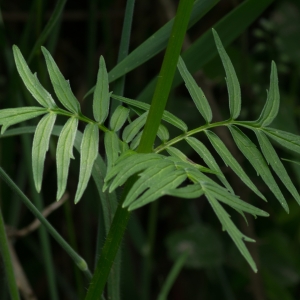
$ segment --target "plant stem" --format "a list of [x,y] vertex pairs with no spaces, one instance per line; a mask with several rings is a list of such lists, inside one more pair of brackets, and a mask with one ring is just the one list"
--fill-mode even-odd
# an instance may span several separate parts
[[12,299],[16,300],[20,299],[13,268],[13,266],[10,255],[8,242],[6,234],[4,221],[2,216],[1,207],[0,210],[0,253],[2,257],[4,266],[5,274],[6,272],[7,282],[11,298]]
[[[193,4],[193,0],[180,0],[178,9],[165,55],[156,89],[141,140],[138,152],[143,153],[151,152],[152,148],[161,119],[169,94],[172,82],[175,72],[179,55],[184,38]],[[126,209],[122,208],[123,201],[136,179],[131,177],[126,184],[123,192],[114,218],[95,271],[91,284],[87,293],[86,300],[93,300],[100,299],[104,289],[106,282],[126,229],[130,214]]]
[[24,204],[46,228],[53,237],[62,247],[68,254],[79,268],[85,275],[90,280],[92,276],[84,259],[78,255],[62,237],[56,230],[48,221],[39,211],[26,196],[12,180],[4,170],[0,166],[0,176],[6,183],[10,187],[12,191],[18,194],[21,198]]

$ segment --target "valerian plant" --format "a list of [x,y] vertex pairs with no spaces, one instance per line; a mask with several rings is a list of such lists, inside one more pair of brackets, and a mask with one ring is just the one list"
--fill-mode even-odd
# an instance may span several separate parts
[[[74,159],[73,150],[75,146],[80,153],[80,168],[77,189],[74,202],[79,203],[92,174],[96,182],[100,195],[104,198],[126,183],[131,176],[137,175],[135,180],[123,203],[123,207],[130,211],[144,206],[166,195],[189,199],[206,197],[222,226],[228,233],[239,250],[254,271],[258,271],[244,241],[255,242],[237,228],[231,219],[223,204],[232,208],[244,217],[244,212],[256,216],[268,217],[268,213],[240,199],[228,182],[214,156],[203,142],[195,138],[195,134],[201,133],[207,137],[212,147],[221,158],[256,195],[266,201],[263,195],[227,148],[224,143],[211,129],[222,125],[228,128],[236,145],[273,193],[287,213],[289,209],[287,203],[270,170],[269,165],[295,199],[300,205],[300,196],[272,145],[270,139],[293,151],[300,153],[300,138],[296,135],[269,127],[279,111],[280,99],[276,66],[275,62],[271,63],[270,84],[265,105],[258,119],[254,121],[245,121],[237,120],[241,110],[241,90],[236,73],[216,31],[213,31],[214,40],[225,70],[229,101],[230,119],[218,122],[212,122],[213,114],[210,106],[202,90],[196,83],[180,56],[178,63],[178,69],[184,81],[188,91],[196,107],[203,119],[203,123],[200,127],[189,129],[183,121],[168,111],[164,112],[157,136],[161,142],[153,145],[152,153],[136,153],[139,144],[150,106],[145,103],[113,94],[109,89],[108,76],[104,58],[100,56],[98,76],[93,98],[93,119],[88,118],[81,111],[79,103],[49,52],[42,46],[42,52],[45,58],[48,72],[56,95],[63,108],[59,107],[48,91],[41,85],[36,74],[31,72],[18,47],[13,45],[13,53],[18,72],[28,90],[41,106],[14,108],[0,110],[1,134],[11,134],[5,130],[12,125],[43,115],[36,128],[24,128],[24,132],[34,132],[32,151],[32,165],[35,184],[37,191],[41,191],[45,157],[49,147],[51,134],[59,135],[56,153],[57,177],[57,201],[61,198],[65,191],[68,177],[70,160]],[[207,166],[200,165],[192,161],[175,146],[182,141],[186,142],[202,159]],[[106,168],[98,152],[99,140],[99,132],[103,132],[106,158]],[[183,132],[175,137],[170,138],[166,124],[176,127]],[[109,121],[110,98],[120,101],[120,105],[114,111]],[[242,129],[251,129],[256,135],[260,149],[255,144]],[[58,115],[66,116],[67,120],[64,126],[54,126]],[[79,120],[86,125],[82,135],[78,130]],[[132,112],[137,116],[132,122],[129,116]],[[109,221],[105,221],[108,228]]]

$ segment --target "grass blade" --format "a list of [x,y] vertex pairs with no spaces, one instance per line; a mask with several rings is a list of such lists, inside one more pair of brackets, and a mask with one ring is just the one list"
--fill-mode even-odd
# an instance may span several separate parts
[[78,125],[78,119],[74,117],[68,120],[62,129],[59,136],[56,153],[57,178],[57,192],[56,199],[59,200],[65,192],[67,181],[69,169],[70,161],[71,158],[74,159],[73,150],[74,143]]
[[93,113],[95,120],[101,124],[103,124],[107,117],[109,112],[110,98],[108,79],[108,77],[104,58],[101,55],[99,63],[99,69],[97,77],[97,81],[94,93],[93,102]]
[[19,108],[12,108],[4,109],[0,110],[0,125],[2,125],[1,132],[1,134],[3,134],[9,126],[31,119],[46,113],[48,112],[48,110],[44,108],[38,107],[23,107]]
[[76,114],[80,113],[80,106],[78,101],[74,95],[72,91],[70,86],[69,81],[65,80],[65,79],[48,50],[46,48],[42,47],[42,51],[44,55],[46,62],[49,75],[55,92],[59,100],[65,108],[72,112]]
[[225,50],[219,37],[217,33],[213,28],[212,30],[215,42],[225,70],[226,76],[227,87],[229,96],[229,100],[230,114],[231,118],[234,119],[238,118],[241,108],[241,92],[239,82],[235,71],[230,59]]
[[32,74],[24,58],[19,49],[15,44],[13,47],[13,52],[16,65],[19,74],[23,82],[28,90],[36,100],[41,105],[47,108],[53,108],[57,107],[52,97],[48,91],[42,86],[38,79],[36,75]]
[[197,84],[193,77],[192,76],[189,72],[182,58],[180,57],[179,56],[178,65],[178,69],[192,98],[198,110],[203,117],[207,123],[210,123],[212,119],[212,112],[209,104],[202,90]]
[[240,165],[232,155],[226,147],[225,145],[217,135],[210,131],[205,131],[206,134],[212,145],[217,152],[220,156],[226,165],[230,167],[240,178],[247,186],[261,198],[266,201],[266,199],[265,198],[253,183],[248,176],[244,171]]
[[[123,60],[109,72],[109,83],[123,76],[132,70],[136,68],[142,64],[147,61],[160,52],[167,46],[168,39],[170,35],[173,25],[174,19],[172,19],[144,42],[137,48],[133,51]],[[197,0],[194,4],[189,23],[188,28],[192,27],[195,23],[199,20],[215,5],[220,1],[216,0]],[[94,89],[93,87],[85,96],[86,97],[92,93]]]
[[277,154],[272,145],[264,133],[258,130],[255,131],[257,137],[263,154],[266,160],[271,166],[277,175],[281,180],[286,187],[293,196],[298,203],[299,205],[300,203],[300,197],[298,192],[291,180],[285,168]]
[[98,154],[99,132],[98,125],[89,123],[86,127],[83,136],[81,145],[80,166],[79,180],[75,197],[75,205],[81,198],[83,193],[86,188],[91,175],[92,170],[93,166]]
[[43,176],[44,164],[46,152],[48,151],[49,147],[50,138],[53,127],[56,120],[56,114],[50,113],[43,117],[37,126],[36,129],[33,140],[32,153],[32,162],[33,176],[35,184],[36,189],[39,193],[41,189],[42,180]]
[[289,210],[287,203],[271,173],[269,169],[265,160],[260,152],[248,137],[238,128],[234,126],[229,126],[230,131],[236,144],[245,157],[247,158],[256,171],[262,178],[278,200],[287,213]]

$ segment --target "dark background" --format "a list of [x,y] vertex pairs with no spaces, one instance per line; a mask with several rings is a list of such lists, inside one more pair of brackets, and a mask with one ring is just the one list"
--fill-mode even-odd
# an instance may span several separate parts
[[[233,212],[232,217],[240,230],[258,242],[247,245],[258,266],[259,272],[254,274],[244,260],[227,234],[222,232],[219,222],[204,198],[188,201],[169,197],[159,200],[158,220],[153,257],[151,287],[147,299],[155,299],[177,255],[175,249],[185,242],[194,247],[195,255],[188,260],[170,293],[169,299],[262,299],[281,300],[300,299],[300,208],[280,183],[290,208],[290,214],[286,214],[250,165],[246,162],[233,143],[227,132],[221,130],[218,133],[252,179],[270,202],[264,203],[242,184],[239,179],[219,161],[237,194],[244,200],[269,212],[271,217],[255,219],[249,216],[247,224]],[[280,112],[272,127],[299,134],[300,62],[300,1],[275,0],[249,28],[226,49],[235,67],[242,89],[242,109],[240,120],[253,120],[257,118],[264,104],[269,81],[271,60],[275,61],[278,68],[281,97]],[[81,103],[83,112],[89,115],[91,108],[90,98],[83,100],[84,95],[95,83],[99,56],[104,55],[108,71],[116,65],[126,1],[90,1],[68,1],[60,21],[44,44],[50,50],[65,78],[69,79],[74,93]],[[11,48],[14,43],[19,46],[24,56],[28,55],[54,9],[56,1],[42,1],[2,0],[0,4],[2,19],[0,25],[0,108],[16,107],[21,103],[32,104],[33,100],[24,88],[15,71]],[[68,184],[69,200],[47,218],[57,230],[76,248],[92,268],[96,243],[98,196],[92,181],[80,203],[75,206],[73,200],[78,178],[78,154],[72,163]],[[136,211],[134,219],[138,224],[131,223],[122,247],[122,299],[143,299],[142,288],[143,249],[137,246],[141,240],[135,231],[140,229],[143,236],[147,231],[148,206]],[[136,1],[130,46],[130,52],[168,21],[176,9],[178,1],[168,0]],[[23,237],[12,240],[21,265],[38,299],[51,299],[40,246],[39,235],[36,231]],[[220,58],[216,57],[195,74],[196,80],[205,92],[213,110],[214,120],[225,119],[229,116],[227,90]],[[30,187],[31,168],[28,164],[22,138],[0,140],[0,164],[31,199],[33,192]],[[78,285],[83,279],[63,250],[50,238],[56,278],[61,299],[81,299],[84,292]],[[126,76],[125,96],[135,99],[147,84],[159,71],[163,57],[162,52]],[[23,228],[33,221],[32,215],[1,181],[1,203],[6,223],[13,228]],[[236,0],[221,0],[204,18],[188,31],[184,48],[188,48],[195,40],[243,1]],[[192,128],[199,126],[199,115],[185,88],[183,84],[171,92],[168,109],[181,118]],[[50,149],[45,166],[42,196],[45,207],[55,201],[56,188],[55,149]],[[41,82],[51,91],[50,83],[42,56],[39,51],[30,64],[30,69],[38,72]],[[289,174],[299,190],[300,184],[300,166],[284,162]],[[3,269],[0,263],[0,299],[8,299]],[[300,160],[297,156],[278,147],[279,157]],[[199,158],[183,144],[178,146],[193,160],[198,162]],[[58,119],[61,124],[66,120]]]

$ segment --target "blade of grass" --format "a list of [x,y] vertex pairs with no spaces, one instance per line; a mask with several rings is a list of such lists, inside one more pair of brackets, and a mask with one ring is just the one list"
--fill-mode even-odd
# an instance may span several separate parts
[[51,32],[55,25],[59,20],[62,13],[67,0],[58,0],[58,1],[52,14],[48,22],[35,43],[28,57],[27,62],[29,64],[33,58],[36,53],[36,52],[45,41]]
[[[246,0],[219,21],[214,27],[221,39],[224,47],[228,46],[233,41],[250,25],[257,19],[257,17],[275,0],[268,0],[264,1],[258,0]],[[181,55],[190,73],[192,74],[197,71],[218,54],[217,49],[214,42],[211,30],[209,30],[196,40],[190,48]],[[145,102],[149,102],[153,94],[157,78],[155,78],[148,84],[138,97],[138,100]],[[179,73],[176,73],[173,83],[173,88],[182,83],[182,79]],[[239,23],[239,27],[235,25]]]
[[[112,69],[109,73],[109,82],[112,82],[117,79],[123,76],[132,70],[136,68],[163,50],[167,45],[169,36],[171,32],[174,19],[172,19],[151,36],[144,42],[138,47],[134,50],[124,59]],[[195,24],[213,7],[220,1],[218,0],[199,0],[195,2],[191,15],[189,23],[188,28],[190,28]],[[94,91],[94,87],[84,96],[86,97]]]
[[[152,148],[167,100],[176,68],[179,55],[184,38],[193,5],[193,0],[180,0],[174,23],[161,70],[159,80],[146,123],[138,150],[138,152],[143,153],[151,152]],[[135,179],[130,179],[125,186],[114,218],[105,243],[103,247],[91,284],[87,293],[86,300],[92,300],[99,299],[102,294],[112,265],[119,248],[121,242],[127,225],[130,213],[125,209],[122,208],[122,204]]]
[[7,283],[11,299],[18,300],[20,299],[19,293],[14,273],[13,266],[10,254],[8,241],[5,229],[5,225],[4,220],[2,214],[1,207],[0,209],[0,252],[2,257],[4,268],[6,275],[7,279]]
[[83,258],[78,255],[55,229],[32,203],[13,181],[0,166],[0,176],[5,183],[11,188],[11,190],[19,195],[25,205],[34,215],[46,228],[53,237],[62,247],[68,254],[79,268],[85,275],[89,280],[92,276],[87,265]]
[[184,252],[178,257],[168,275],[158,296],[157,300],[166,300],[169,292],[175,281],[180,272],[183,267],[185,262],[188,257],[188,252]]

